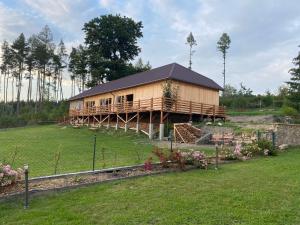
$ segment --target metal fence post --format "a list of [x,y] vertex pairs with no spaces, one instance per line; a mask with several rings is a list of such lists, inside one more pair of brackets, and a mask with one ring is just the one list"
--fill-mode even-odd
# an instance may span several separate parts
[[27,209],[29,206],[29,177],[28,179],[29,172],[28,165],[24,165],[25,181],[25,198],[24,209]]
[[92,169],[94,172],[95,168],[95,162],[96,148],[96,135],[94,135],[94,141],[93,156],[93,164]]
[[272,139],[273,151],[275,148],[275,142],[276,136],[275,138],[275,133],[276,132],[272,131]]
[[219,161],[219,152],[218,145],[216,145],[215,160],[215,169],[218,170],[219,163],[218,159]]

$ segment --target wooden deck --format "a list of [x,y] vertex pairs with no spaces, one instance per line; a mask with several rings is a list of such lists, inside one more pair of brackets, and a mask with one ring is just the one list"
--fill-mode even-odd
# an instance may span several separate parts
[[213,105],[200,103],[191,101],[175,100],[170,99],[166,98],[152,98],[150,99],[119,103],[103,106],[98,106],[87,108],[81,109],[83,110],[70,109],[69,114],[70,118],[71,117],[91,116],[102,115],[116,114],[129,113],[149,112],[158,111],[163,112],[183,114],[187,114],[191,115],[194,114],[207,116],[215,118],[225,118],[225,111],[224,107]]

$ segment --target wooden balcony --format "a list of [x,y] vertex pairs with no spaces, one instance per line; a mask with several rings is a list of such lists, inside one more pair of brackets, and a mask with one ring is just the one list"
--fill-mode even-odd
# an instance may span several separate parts
[[118,103],[109,105],[101,106],[97,106],[86,108],[80,110],[74,109],[70,109],[69,114],[71,116],[85,116],[107,114],[133,113],[140,112],[160,111],[165,112],[169,112],[183,114],[195,114],[216,117],[225,118],[225,111],[224,107],[190,101],[179,100],[181,99],[174,100],[166,98],[150,98],[152,99],[141,100],[122,103]]

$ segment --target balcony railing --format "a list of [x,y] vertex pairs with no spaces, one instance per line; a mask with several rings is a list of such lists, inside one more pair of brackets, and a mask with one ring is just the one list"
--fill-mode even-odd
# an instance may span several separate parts
[[69,114],[71,116],[83,116],[94,115],[107,114],[114,113],[112,114],[123,113],[141,112],[152,111],[157,111],[172,112],[190,114],[198,114],[219,117],[225,117],[225,111],[224,107],[219,106],[215,105],[201,103],[197,102],[181,100],[180,99],[174,100],[167,98],[151,98],[151,99],[132,101],[121,103],[117,103],[108,105],[88,107],[80,110],[76,109],[70,109]]

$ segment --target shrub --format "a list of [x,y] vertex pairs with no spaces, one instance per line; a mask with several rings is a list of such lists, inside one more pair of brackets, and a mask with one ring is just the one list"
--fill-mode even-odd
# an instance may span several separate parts
[[283,106],[281,109],[281,113],[284,115],[289,116],[294,116],[298,115],[298,112],[295,108],[287,106]]
[[257,142],[253,142],[249,144],[246,144],[243,146],[241,151],[242,155],[246,156],[247,157],[251,157],[255,155],[258,155],[262,153],[262,149],[258,146]]
[[261,148],[263,150],[267,149],[268,150],[269,150],[273,148],[273,146],[272,142],[266,139],[259,139],[261,140],[257,141],[257,143],[260,149]]
[[7,186],[15,183],[19,180],[20,180],[23,173],[23,170],[21,169],[13,170],[10,165],[6,165],[0,164],[0,186]]
[[150,157],[145,161],[144,166],[144,170],[147,171],[151,171],[152,169],[152,161],[153,161],[152,157]]
[[159,158],[159,160],[163,167],[167,168],[169,166],[168,163],[168,162],[170,158],[170,154],[168,154],[161,149],[157,147],[154,147],[154,149],[152,151],[153,154]]
[[219,154],[221,159],[228,160],[236,160],[238,158],[234,151],[235,150],[228,146],[223,146],[220,151]]

